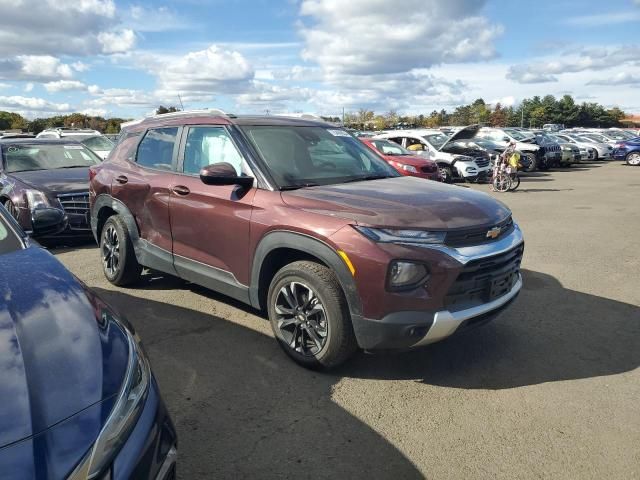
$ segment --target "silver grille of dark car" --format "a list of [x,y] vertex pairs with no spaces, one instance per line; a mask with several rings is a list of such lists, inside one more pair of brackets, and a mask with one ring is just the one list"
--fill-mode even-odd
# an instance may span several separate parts
[[66,213],[77,214],[84,214],[89,211],[89,192],[80,192],[82,193],[66,194],[61,194],[57,196],[62,206]]
[[59,194],[57,197],[68,218],[69,226],[72,230],[82,230],[89,229],[89,192],[77,192],[79,193],[65,194]]

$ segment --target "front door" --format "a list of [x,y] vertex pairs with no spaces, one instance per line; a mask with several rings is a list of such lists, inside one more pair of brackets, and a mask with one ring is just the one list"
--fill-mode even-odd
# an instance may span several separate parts
[[181,277],[209,287],[238,298],[238,292],[245,289],[249,282],[249,239],[251,214],[255,188],[244,191],[239,186],[220,186],[206,185],[198,178],[201,167],[226,161],[235,167],[238,175],[251,175],[249,168],[236,146],[228,130],[222,126],[191,126],[184,133],[184,146],[179,154],[178,171],[171,186],[170,214],[175,268]]

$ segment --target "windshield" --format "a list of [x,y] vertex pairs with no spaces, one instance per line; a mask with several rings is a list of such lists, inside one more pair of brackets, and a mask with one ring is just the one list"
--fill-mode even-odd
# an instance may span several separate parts
[[385,155],[397,156],[414,155],[410,151],[393,142],[386,140],[374,140],[371,142],[377,150]]
[[101,163],[100,159],[92,152],[79,144],[75,145],[51,144],[42,144],[40,145],[9,145],[4,147],[3,152],[5,168],[7,173],[15,172],[80,167],[87,167]]
[[522,133],[516,130],[505,130],[506,133],[516,140],[523,140],[527,138],[529,138],[529,136],[525,135]]
[[424,134],[423,138],[436,149],[440,149],[449,139],[449,136],[442,133],[437,134],[425,135]]
[[241,128],[260,154],[271,174],[280,188],[336,184],[352,181],[399,176],[396,171],[357,139],[341,129],[310,126],[245,126]]
[[96,137],[91,137],[81,140],[81,143],[92,150],[103,151],[109,151],[113,149],[113,143],[105,137],[101,136],[94,136]]
[[23,248],[21,239],[16,235],[15,228],[20,228],[15,225],[13,227],[9,225],[9,220],[5,217],[6,211],[4,215],[0,215],[0,255],[12,252]]
[[592,141],[602,143],[606,143],[610,140],[600,135],[594,134],[590,134],[586,135],[582,135],[582,137],[589,139]]

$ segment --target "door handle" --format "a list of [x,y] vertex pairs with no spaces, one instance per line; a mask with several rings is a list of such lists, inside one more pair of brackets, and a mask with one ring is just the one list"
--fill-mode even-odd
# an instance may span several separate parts
[[184,196],[189,194],[190,190],[185,186],[180,185],[176,185],[171,188],[172,192],[178,195]]
[[118,183],[122,184],[126,184],[128,181],[128,177],[124,175],[121,175],[115,178],[115,179]]

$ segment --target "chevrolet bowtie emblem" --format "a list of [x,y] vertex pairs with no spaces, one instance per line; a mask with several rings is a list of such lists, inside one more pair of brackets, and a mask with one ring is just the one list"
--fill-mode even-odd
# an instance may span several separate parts
[[496,226],[487,231],[486,236],[486,237],[491,239],[495,239],[500,235],[501,231],[501,227],[498,227]]

